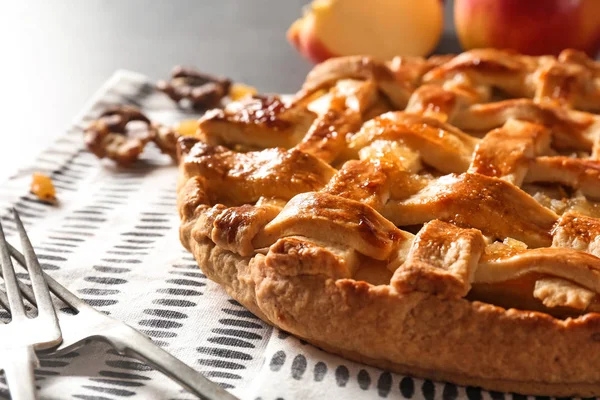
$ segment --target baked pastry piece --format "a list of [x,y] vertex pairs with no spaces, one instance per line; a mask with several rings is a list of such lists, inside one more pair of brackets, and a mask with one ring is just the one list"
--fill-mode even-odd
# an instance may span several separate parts
[[204,273],[260,318],[335,354],[401,373],[495,390],[541,395],[580,396],[600,395],[600,207],[599,116],[593,113],[600,110],[600,66],[580,53],[568,50],[557,57],[531,57],[495,50],[475,50],[458,55],[424,59],[399,57],[386,64],[364,57],[337,58],[316,66],[297,95],[289,101],[276,97],[255,97],[209,113],[199,121],[200,137],[179,139],[180,171],[178,198],[182,244],[193,253]]

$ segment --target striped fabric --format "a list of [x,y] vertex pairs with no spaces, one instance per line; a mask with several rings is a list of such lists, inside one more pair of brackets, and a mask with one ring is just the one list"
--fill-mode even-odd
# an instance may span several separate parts
[[[15,231],[8,207],[15,207],[22,216],[45,270],[93,306],[143,331],[161,346],[243,399],[284,400],[313,398],[392,399],[497,399],[521,397],[409,378],[350,362],[323,352],[265,324],[241,306],[201,273],[192,256],[183,249],[178,240],[178,218],[175,208],[175,186],[177,171],[168,158],[149,145],[141,162],[127,169],[116,168],[110,161],[99,161],[84,149],[81,129],[109,105],[126,103],[138,106],[153,120],[168,123],[199,116],[177,109],[169,99],[153,90],[152,84],[142,75],[119,70],[99,91],[76,119],[72,128],[37,158],[33,166],[22,169],[0,187],[0,215],[10,240]],[[94,343],[62,357],[43,359],[36,374],[43,399],[69,399],[100,400],[126,398],[135,399],[189,399],[194,398],[169,380],[139,362],[119,356],[106,344]],[[31,174],[36,171],[50,175],[55,183],[60,204],[55,207],[40,202],[28,192]],[[0,384],[0,397],[8,397],[3,380]],[[0,310],[0,318],[7,318],[6,312]]]

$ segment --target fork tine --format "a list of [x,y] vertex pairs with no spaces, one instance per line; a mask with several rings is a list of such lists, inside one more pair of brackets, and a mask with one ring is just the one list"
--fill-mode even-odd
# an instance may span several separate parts
[[27,318],[21,293],[18,286],[18,282],[16,278],[14,269],[8,249],[8,245],[6,241],[3,229],[0,222],[0,252],[1,268],[5,283],[6,293],[8,300],[10,312],[13,320],[17,320]]
[[20,218],[16,210],[14,208],[13,211],[14,217],[21,240],[26,265],[28,270],[38,312],[38,316],[45,316],[56,319],[56,313],[50,294],[48,287],[44,278],[43,273],[36,255]]
[[[44,273],[45,278],[50,291],[63,301],[66,304],[76,310],[88,306],[84,301],[80,299],[50,276]],[[9,243],[6,244],[12,256],[19,264],[27,269],[25,257],[15,248]],[[27,297],[31,301],[34,299]],[[24,292],[27,296],[27,292]]]
[[[34,294],[32,290],[29,286],[17,279],[18,285],[22,294],[24,298],[28,300],[32,305],[36,306],[35,298]],[[5,293],[0,289],[0,304],[4,305],[8,311],[9,309],[8,300]],[[9,252],[13,253],[12,252],[12,247],[8,242]],[[2,302],[3,298],[2,297],[3,295],[6,300],[5,304]],[[3,277],[1,270],[0,271],[0,277]],[[20,257],[24,259],[23,255]],[[20,266],[22,264],[19,262]]]
[[32,290],[29,286],[17,279],[18,285],[20,290],[23,297],[29,301],[32,305],[36,306],[36,303],[34,294]]
[[21,292],[24,298],[28,300],[32,305],[37,306],[34,294],[31,288],[27,285],[19,280],[18,279],[18,284]]
[[10,310],[9,309],[8,297],[7,297],[5,292],[1,290],[0,291],[0,305],[2,305],[6,310]]

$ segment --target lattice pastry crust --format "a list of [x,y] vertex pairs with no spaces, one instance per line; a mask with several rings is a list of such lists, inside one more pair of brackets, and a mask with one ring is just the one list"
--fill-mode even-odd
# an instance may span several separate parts
[[398,372],[502,391],[555,396],[600,396],[600,218],[600,164],[599,157],[600,65],[571,49],[557,57],[531,57],[495,50],[480,50],[428,59],[399,57],[386,64],[364,57],[335,58],[315,67],[296,96],[288,102],[276,96],[256,96],[207,113],[199,122],[199,138],[179,139],[180,172],[178,195],[182,244],[193,253],[204,272],[259,317],[333,353]]

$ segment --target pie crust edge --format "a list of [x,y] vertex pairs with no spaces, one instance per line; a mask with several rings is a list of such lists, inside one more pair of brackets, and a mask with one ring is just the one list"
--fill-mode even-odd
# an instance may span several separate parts
[[591,313],[575,318],[561,320],[540,312],[509,309],[466,299],[441,299],[431,294],[420,292],[399,293],[389,285],[374,286],[367,283],[348,279],[333,279],[324,275],[283,275],[275,265],[266,265],[264,255],[244,257],[217,246],[209,239],[196,240],[192,233],[196,218],[184,216],[182,209],[186,198],[180,194],[183,184],[190,178],[181,173],[178,188],[178,206],[182,220],[180,231],[181,242],[193,255],[207,277],[221,285],[229,295],[267,323],[278,327],[326,351],[348,359],[419,378],[446,381],[465,386],[479,386],[489,390],[537,395],[590,397],[600,393],[600,315]]

